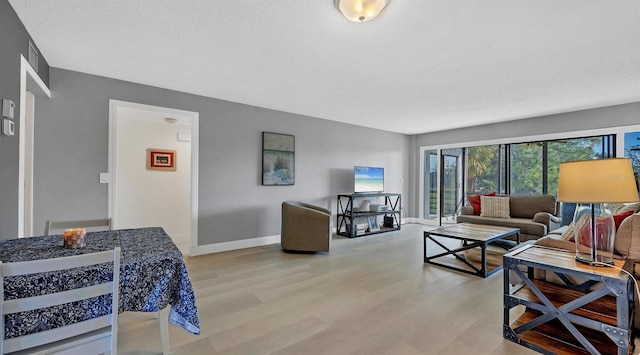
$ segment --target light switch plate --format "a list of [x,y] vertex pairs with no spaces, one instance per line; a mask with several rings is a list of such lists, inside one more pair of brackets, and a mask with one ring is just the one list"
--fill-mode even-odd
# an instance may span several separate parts
[[191,134],[187,132],[178,132],[177,135],[177,140],[180,142],[190,142],[191,140]]
[[13,101],[7,99],[3,99],[2,102],[2,117],[4,117],[12,119],[14,118],[14,114],[15,104]]
[[14,122],[8,119],[2,119],[2,127],[1,131],[2,135],[7,136],[13,136],[14,134]]
[[109,183],[110,181],[109,177],[109,173],[100,173],[99,178],[99,182],[102,183]]

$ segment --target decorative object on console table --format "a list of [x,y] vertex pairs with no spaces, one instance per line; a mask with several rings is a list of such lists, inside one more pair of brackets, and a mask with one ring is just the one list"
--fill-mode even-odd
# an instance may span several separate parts
[[149,148],[147,151],[147,170],[155,170],[172,171],[176,171],[177,167],[177,155],[175,150],[169,150]]
[[385,215],[383,221],[383,225],[384,227],[393,228],[394,226],[394,220],[393,216],[391,216]]
[[295,137],[292,135],[263,132],[262,178],[262,186],[273,186],[294,185],[295,181]]
[[380,229],[378,225],[377,217],[375,216],[370,216],[368,217],[369,231],[372,232],[376,232],[380,231]]
[[[613,217],[605,203],[638,202],[638,192],[635,182],[630,160],[625,158],[613,158],[593,160],[566,162],[560,164],[558,188],[558,201],[578,203],[574,216],[574,236],[576,247],[576,260],[592,265],[613,264],[613,250],[615,234],[615,227]],[[581,225],[581,221],[587,221]]]

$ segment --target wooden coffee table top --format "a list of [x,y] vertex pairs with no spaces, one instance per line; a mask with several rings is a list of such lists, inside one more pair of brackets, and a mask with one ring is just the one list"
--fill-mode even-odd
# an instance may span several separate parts
[[485,241],[519,233],[519,228],[505,227],[466,223],[451,225],[452,226],[443,227],[428,231],[426,233],[430,234],[475,241]]

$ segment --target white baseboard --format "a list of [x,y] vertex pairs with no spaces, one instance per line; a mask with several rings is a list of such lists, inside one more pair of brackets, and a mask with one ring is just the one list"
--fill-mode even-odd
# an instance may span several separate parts
[[270,236],[226,242],[203,245],[190,248],[189,253],[190,256],[195,256],[214,253],[248,248],[272,244],[280,243],[280,235],[273,235],[275,236]]

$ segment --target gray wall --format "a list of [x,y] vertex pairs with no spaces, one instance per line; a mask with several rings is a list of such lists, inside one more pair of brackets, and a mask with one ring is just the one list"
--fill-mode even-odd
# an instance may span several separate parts
[[[18,178],[18,160],[19,144],[18,137],[20,129],[19,125],[20,75],[20,54],[28,59],[28,52],[30,36],[7,0],[0,0],[0,40],[0,99],[8,99],[13,101],[16,105],[14,120],[16,131],[13,137],[0,136],[0,240],[17,236]],[[49,79],[49,67],[41,53],[38,73],[41,79],[48,85]]]
[[[109,99],[119,100],[200,112],[199,182],[199,245],[280,234],[280,203],[285,200],[298,200],[318,204],[335,210],[336,193],[352,193],[353,165],[379,165],[385,168],[385,191],[399,192],[406,196],[408,192],[410,137],[403,135],[245,105],[60,69],[50,68],[52,100],[41,100],[36,103],[36,111],[44,113],[44,117],[36,117],[35,130],[34,204],[34,230],[39,233],[47,219],[78,219],[107,217],[107,185],[98,183],[99,173],[108,171],[108,123]],[[296,180],[294,186],[261,186],[261,135],[263,131],[292,134],[296,141]]]
[[640,124],[640,102],[633,103],[538,117],[513,121],[431,133],[423,134],[412,137],[412,171],[410,184],[411,188],[407,205],[410,206],[411,216],[416,217],[418,209],[419,199],[418,193],[420,184],[419,178],[420,160],[420,147],[434,146],[518,137],[596,129]]

